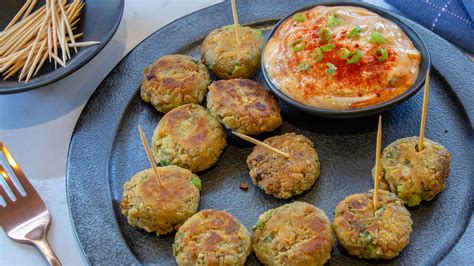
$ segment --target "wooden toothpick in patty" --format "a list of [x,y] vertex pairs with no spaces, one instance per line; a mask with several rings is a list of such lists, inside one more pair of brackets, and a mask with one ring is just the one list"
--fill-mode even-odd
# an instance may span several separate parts
[[153,170],[156,180],[159,186],[162,186],[162,181],[158,171],[154,160],[150,149],[148,144],[144,133],[140,125],[139,124],[138,128],[140,135],[141,140],[144,147],[151,166]]
[[290,155],[265,143],[253,138],[238,132],[231,131],[232,133],[240,138],[259,146],[265,148],[270,151],[278,154],[288,159],[289,157],[290,159]]
[[373,208],[374,214],[377,209],[378,203],[378,189],[379,185],[380,167],[381,146],[382,140],[382,117],[383,116],[379,115],[378,124],[377,136],[376,141],[376,158],[375,162],[374,179],[373,203]]
[[419,140],[418,147],[418,151],[422,151],[424,147],[424,136],[426,121],[426,116],[428,99],[429,91],[429,83],[430,71],[428,70],[426,74],[424,89],[423,105],[422,110],[421,120],[420,129]]
[[234,25],[236,36],[237,42],[240,43],[240,39],[239,35],[238,26],[239,26],[237,13],[236,8],[235,0],[231,0],[232,11],[233,13]]

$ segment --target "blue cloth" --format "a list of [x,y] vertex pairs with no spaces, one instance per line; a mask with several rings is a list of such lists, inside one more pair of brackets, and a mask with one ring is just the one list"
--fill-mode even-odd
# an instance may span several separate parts
[[474,15],[474,0],[384,0],[389,4],[401,11],[406,16],[447,39],[453,43],[473,53],[474,53],[474,25],[473,21]]

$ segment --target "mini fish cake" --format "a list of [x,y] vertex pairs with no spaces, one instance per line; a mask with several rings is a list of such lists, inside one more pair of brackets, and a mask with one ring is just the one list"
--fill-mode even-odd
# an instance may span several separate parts
[[141,171],[136,174],[128,181],[123,186],[124,191],[121,203],[122,214],[126,216],[129,224],[143,229],[149,232],[154,232],[158,235],[162,235],[167,234],[175,230],[197,211],[199,205],[201,184],[199,177],[188,170],[175,166],[167,166],[158,168],[159,173],[162,181],[162,187],[158,184],[152,169],[148,169]]
[[175,237],[173,248],[173,255],[175,256],[177,264],[181,266],[202,265],[243,265],[251,251],[251,240],[248,230],[234,217],[225,211],[209,209],[201,211],[190,218],[181,226]]
[[413,223],[409,212],[404,206],[402,201],[395,195],[387,191],[379,190],[378,201],[378,207],[374,214],[372,192],[350,195],[337,205],[332,226],[339,242],[349,253],[360,258],[371,259],[391,259],[395,257],[408,245]]
[[253,228],[254,234],[252,246],[255,254],[263,265],[324,265],[330,258],[332,248],[335,242],[335,237],[328,219],[324,212],[313,205],[303,202],[293,202],[267,211],[261,215],[258,221]]
[[215,75],[221,79],[248,78],[252,77],[256,72],[260,63],[260,59],[264,42],[262,32],[259,30],[244,26],[239,25],[239,29],[240,42],[237,42],[234,25],[229,25],[213,31],[205,38],[201,50],[201,56],[202,60],[209,70],[213,71]]
[[177,54],[173,55],[167,55],[162,57],[152,64],[145,68],[144,73],[144,77],[141,86],[141,97],[144,101],[152,104],[156,110],[165,113],[179,106],[189,103],[193,103],[200,104],[204,99],[210,80],[209,74],[204,64],[186,55]]
[[252,80],[244,79],[233,79],[229,80],[224,80],[214,81],[209,87],[209,92],[207,96],[207,107],[213,116],[230,129],[244,134],[253,135],[271,131],[281,125],[282,121],[280,113],[280,109],[277,102],[264,86]]
[[439,193],[444,189],[446,181],[450,172],[450,162],[451,156],[447,149],[440,144],[425,138],[423,151],[418,152],[418,148],[419,137],[409,137],[400,139],[390,144],[383,151],[381,161],[381,174],[380,179],[381,188],[388,190],[394,193],[399,197],[409,206],[417,206],[422,200],[430,201]]
[[192,104],[187,104],[174,109],[163,116],[155,129],[152,139],[152,153],[157,163],[177,165],[195,172],[203,171],[216,163],[226,145],[226,137],[225,132],[221,124],[214,118],[210,115],[209,111],[200,105]]
[[313,185],[320,173],[320,163],[318,155],[311,141],[303,135],[298,135],[294,133],[287,133],[282,135],[271,137],[263,142],[290,155],[288,159],[267,149],[257,145],[247,159],[247,164],[249,168],[249,174],[253,183],[263,189],[266,194],[270,194],[278,198],[282,198],[286,199],[302,193]]

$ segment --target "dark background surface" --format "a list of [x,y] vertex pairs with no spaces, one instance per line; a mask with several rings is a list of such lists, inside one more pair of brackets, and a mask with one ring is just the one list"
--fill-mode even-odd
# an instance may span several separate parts
[[[135,49],[117,66],[94,94],[79,121],[71,145],[68,167],[68,188],[70,207],[80,242],[92,263],[121,262],[136,262],[135,254],[140,262],[171,262],[171,237],[157,238],[125,224],[124,219],[118,212],[117,204],[121,196],[121,186],[133,173],[148,166],[137,135],[136,126],[140,123],[149,137],[160,116],[149,106],[141,102],[137,93],[144,67],[162,55],[170,53],[184,52],[196,55],[198,45],[210,29],[231,23],[231,18],[223,14],[223,7],[218,5],[182,19],[153,35]],[[472,170],[462,166],[472,165],[472,126],[466,113],[472,114],[469,109],[463,109],[452,88],[461,99],[468,100],[467,85],[473,84],[472,77],[460,76],[463,72],[449,66],[455,65],[466,70],[473,70],[462,54],[442,39],[420,27],[414,27],[427,40],[430,50],[435,56],[428,115],[427,136],[445,145],[453,154],[452,172],[446,190],[433,201],[411,210],[415,223],[410,246],[392,263],[411,264],[432,264],[445,256],[462,232],[471,215],[472,193]],[[284,132],[295,131],[309,137],[314,142],[322,161],[322,174],[312,190],[294,199],[311,202],[324,210],[331,219],[335,205],[347,195],[368,190],[371,186],[370,171],[373,161],[376,121],[375,117],[344,122],[315,118],[282,106],[285,123],[279,131]],[[201,208],[220,208],[228,210],[250,228],[259,214],[268,208],[280,205],[287,201],[275,200],[251,185],[248,192],[239,191],[238,184],[243,181],[249,182],[245,160],[252,147],[234,139],[229,139],[229,145],[216,166],[200,175],[203,179]],[[417,134],[422,96],[421,92],[409,101],[384,115],[384,146],[398,138]],[[248,10],[240,17],[242,22],[246,23],[288,13],[291,9],[310,4],[306,1],[288,1],[288,7],[268,9],[269,1],[259,1],[258,6],[266,4],[267,8]],[[334,250],[331,264],[365,263],[346,255],[338,246]],[[204,17],[213,17],[212,23],[203,22]],[[186,30],[192,25],[198,30],[191,32]],[[255,24],[261,27],[268,26],[267,22]],[[447,258],[444,263],[457,263]],[[164,42],[169,35],[176,37]]]

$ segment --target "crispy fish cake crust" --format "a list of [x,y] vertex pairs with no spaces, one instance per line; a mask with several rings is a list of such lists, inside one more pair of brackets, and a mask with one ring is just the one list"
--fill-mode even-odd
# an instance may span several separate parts
[[408,206],[416,206],[423,200],[430,201],[439,193],[444,189],[446,181],[450,172],[450,162],[451,156],[447,149],[440,144],[425,138],[423,151],[417,152],[418,137],[409,137],[400,139],[392,143],[385,148],[382,154],[381,165],[381,187],[394,193],[404,201]]
[[145,68],[144,73],[144,78],[141,87],[141,98],[146,102],[150,103],[159,111],[165,113],[176,107],[189,103],[193,103],[200,104],[203,100],[208,86],[210,82],[210,77],[205,65],[189,56],[185,55],[176,54],[174,55],[167,55],[162,57],[152,64]]
[[212,31],[204,40],[201,50],[201,56],[202,60],[207,67],[214,72],[216,76],[222,79],[245,78],[249,78],[253,76],[257,70],[260,63],[260,59],[264,41],[262,31],[243,26],[239,26],[240,43],[236,41],[235,30],[234,26],[226,26]]
[[332,226],[341,245],[351,254],[360,258],[373,259],[391,259],[395,257],[408,245],[413,223],[409,212],[404,206],[402,201],[395,195],[387,191],[379,190],[378,201],[378,207],[374,217],[373,206],[373,192],[350,195],[337,205]]
[[230,129],[245,134],[252,135],[274,130],[281,125],[282,121],[280,114],[280,109],[277,102],[269,92],[260,84],[252,80],[244,79],[233,79],[231,80],[221,80],[213,82],[209,87],[209,92],[207,96],[207,106],[213,116]]
[[320,173],[320,164],[318,155],[316,151],[313,147],[313,143],[307,138],[302,135],[297,135],[294,133],[288,133],[281,135],[268,138],[263,142],[269,145],[289,154],[291,158],[287,159],[260,146],[255,146],[252,152],[247,158],[247,162],[249,169],[249,174],[254,184],[263,189],[265,193],[270,194],[278,198],[288,198],[302,193],[313,185]]
[[254,228],[253,249],[260,262],[266,265],[322,265],[329,260],[335,239],[329,220],[323,211],[310,204],[302,202],[293,202],[268,211],[262,214]]
[[225,211],[215,210],[204,210],[199,212],[187,220],[179,230],[176,235],[173,247],[173,254],[175,257],[178,265],[243,265],[251,251],[251,240],[248,230],[234,217]]
[[174,109],[163,116],[155,129],[152,139],[152,150],[154,157],[157,162],[166,161],[167,163],[177,165],[195,172],[204,170],[215,164],[226,145],[226,137],[225,132],[221,124],[214,118],[210,115],[209,111],[200,105],[192,104],[187,104]]
[[149,232],[154,232],[158,235],[166,234],[178,229],[181,224],[194,214],[195,214],[199,205],[200,193],[198,189],[192,184],[191,180],[198,177],[186,169],[175,166],[158,167],[158,169],[163,185],[159,186],[157,182],[152,169],[148,169],[141,171],[136,174],[128,181],[123,186],[124,191],[121,203],[122,214],[126,216],[129,224],[143,229]]

